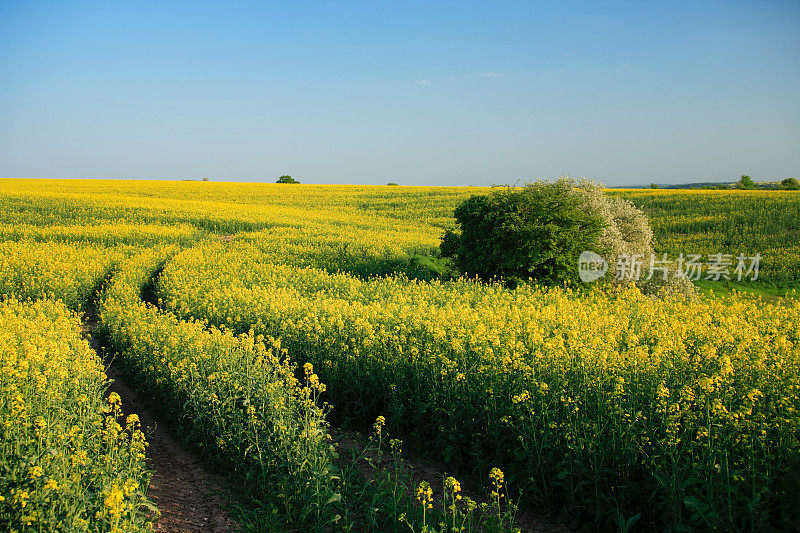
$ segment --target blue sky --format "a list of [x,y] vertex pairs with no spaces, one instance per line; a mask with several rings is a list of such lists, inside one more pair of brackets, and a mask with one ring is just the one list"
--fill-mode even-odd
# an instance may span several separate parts
[[307,183],[386,183],[446,185],[483,185],[565,175],[592,177],[613,185],[735,179],[744,172],[758,179],[800,175],[800,2],[299,2],[23,2],[0,0],[0,177],[210,178],[214,180],[269,181],[286,172]]

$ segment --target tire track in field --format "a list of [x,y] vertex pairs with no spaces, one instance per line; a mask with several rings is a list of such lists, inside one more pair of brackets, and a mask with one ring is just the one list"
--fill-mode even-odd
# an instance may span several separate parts
[[[159,510],[154,521],[153,531],[175,533],[226,533],[242,530],[226,511],[224,491],[213,475],[205,469],[198,455],[182,446],[168,425],[158,420],[145,406],[133,388],[129,386],[120,371],[111,364],[106,364],[106,373],[112,382],[105,395],[115,392],[121,397],[123,416],[134,413],[138,415],[147,440],[146,467],[153,472],[147,496]],[[92,348],[102,357],[102,348],[92,333],[97,324],[90,313],[84,319],[84,331]]]

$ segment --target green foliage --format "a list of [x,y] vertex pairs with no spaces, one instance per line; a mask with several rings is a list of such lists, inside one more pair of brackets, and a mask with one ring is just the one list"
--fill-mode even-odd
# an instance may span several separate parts
[[398,183],[394,182],[388,182],[387,185],[390,186],[398,186]]
[[657,191],[638,190],[610,193],[615,196],[626,198],[647,213],[654,231],[654,250],[658,256],[666,252],[672,257],[682,252],[707,255],[717,253],[753,255],[758,252],[763,256],[758,283],[769,283],[784,287],[796,287],[800,277],[800,227],[797,223],[797,214],[800,207],[800,195],[779,191],[747,191],[731,190],[720,193],[714,192],[661,190]]
[[368,257],[354,258],[338,270],[350,273],[363,279],[368,279],[386,276],[401,276],[422,281],[443,280],[449,280],[459,276],[458,271],[453,268],[452,261],[448,258],[435,257],[431,255],[412,254],[407,257]]
[[753,180],[747,175],[742,175],[738,183],[737,184],[737,188],[747,190],[755,189],[755,184]]
[[800,190],[800,182],[795,178],[787,178],[781,181],[781,185],[783,189],[792,190]]
[[453,268],[452,263],[448,258],[441,258],[417,254],[412,256],[409,261],[409,265],[406,273],[409,278],[428,281],[436,279],[445,280],[450,279],[457,276],[457,271]]
[[549,284],[576,283],[578,278],[575,266],[581,251],[596,249],[603,223],[599,216],[585,212],[581,207],[581,202],[567,182],[558,182],[550,184],[530,184],[519,190],[512,189],[497,191],[489,195],[474,195],[455,208],[454,214],[462,233],[446,232],[440,248],[444,257],[452,257],[456,265],[464,274],[488,280],[502,276],[512,284],[531,278]]
[[277,179],[276,183],[285,184],[296,184],[300,182],[288,175],[282,175]]

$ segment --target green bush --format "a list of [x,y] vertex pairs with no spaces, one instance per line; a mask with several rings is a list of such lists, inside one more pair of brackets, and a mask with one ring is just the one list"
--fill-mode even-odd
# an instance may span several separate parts
[[782,188],[789,190],[800,190],[800,182],[795,178],[787,178],[781,181]]
[[747,190],[755,189],[755,184],[751,177],[747,175],[742,175],[740,179],[736,184],[737,188]]
[[670,271],[666,278],[658,276],[648,280],[647,271],[637,279],[616,278],[614,266],[620,257],[638,257],[646,268],[652,256],[652,230],[644,213],[628,200],[607,195],[601,185],[590,180],[561,178],[554,182],[536,182],[519,189],[502,190],[487,196],[473,196],[456,208],[454,215],[461,228],[461,233],[447,231],[439,245],[443,256],[450,259],[462,273],[484,279],[503,277],[513,286],[529,277],[546,284],[575,284],[578,279],[577,261],[581,251],[588,250],[601,254],[610,266],[601,284],[635,283],[643,292],[650,294],[666,291],[689,295],[694,293],[692,283]]
[[282,175],[277,179],[276,183],[287,184],[296,184],[300,182],[288,175]]
[[531,183],[520,189],[506,189],[487,195],[478,195],[468,198],[455,209],[454,215],[461,229],[461,234],[449,231],[444,235],[440,248],[444,257],[451,257],[459,270],[470,277],[477,276],[485,281],[502,276],[512,285],[530,278],[549,284],[575,284],[578,280],[576,266],[580,253],[585,250],[597,250],[600,235],[603,225],[601,217],[581,208],[581,199],[573,193],[572,183],[568,180],[560,180],[554,183]]

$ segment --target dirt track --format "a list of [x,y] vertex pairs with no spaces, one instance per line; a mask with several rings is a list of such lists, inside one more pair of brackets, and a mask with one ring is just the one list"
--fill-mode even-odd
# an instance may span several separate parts
[[[204,468],[200,459],[196,454],[182,446],[166,424],[160,423],[139,398],[132,388],[128,386],[120,372],[112,365],[108,365],[105,372],[113,382],[106,393],[115,392],[120,395],[124,414],[137,413],[148,441],[146,465],[153,473],[148,493],[148,497],[161,512],[154,522],[154,531],[176,533],[192,532],[213,533],[235,532],[241,529],[237,523],[231,519],[225,509],[224,492],[212,475]],[[102,355],[100,346],[91,334],[94,325],[88,319],[85,328],[92,348]]]
[[164,425],[158,423],[151,413],[146,410],[133,391],[123,382],[119,373],[112,367],[107,369],[107,373],[114,381],[108,392],[117,392],[122,399],[123,411],[127,413],[137,413],[147,436],[147,467],[153,472],[148,497],[161,512],[154,526],[154,531],[171,532],[192,532],[217,533],[239,531],[239,527],[225,512],[222,490],[214,481],[212,475],[204,469],[198,456],[183,447]]

